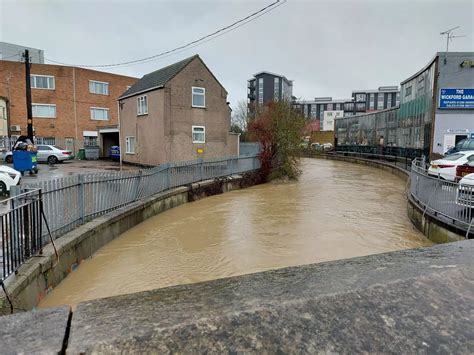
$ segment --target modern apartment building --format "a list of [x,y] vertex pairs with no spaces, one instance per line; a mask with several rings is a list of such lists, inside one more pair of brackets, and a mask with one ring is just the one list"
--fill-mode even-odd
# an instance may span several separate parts
[[17,62],[23,61],[23,54],[25,49],[29,50],[29,54],[31,63],[42,64],[44,63],[44,51],[40,49],[32,48],[14,44],[4,42],[0,42],[0,60],[16,61]]
[[[34,132],[37,143],[60,145],[77,153],[78,149],[86,145],[95,145],[100,147],[102,157],[107,155],[109,146],[118,145],[119,141],[117,98],[138,80],[136,78],[86,69],[56,65],[38,64],[32,63],[31,68],[31,84],[33,120]],[[0,97],[6,102],[7,132],[3,137],[10,136],[14,141],[18,136],[27,134],[27,119],[26,96],[25,71],[24,63],[4,60],[0,60]]]
[[272,101],[280,101],[282,100],[291,101],[293,93],[293,81],[289,80],[284,76],[269,72],[263,71],[253,75],[253,78],[248,80],[247,90],[248,92],[248,104],[249,112],[253,112],[257,104],[258,105],[263,105]]
[[384,86],[374,90],[352,90],[352,99],[341,99],[333,100],[332,97],[318,97],[311,101],[298,101],[294,103],[294,107],[300,111],[308,120],[317,122],[312,127],[320,127],[321,130],[332,130],[328,127],[333,127],[334,122],[327,124],[324,128],[324,117],[328,123],[332,117],[339,118],[342,110],[343,116],[351,116],[369,112],[374,112],[398,106],[400,99],[400,92],[397,86]]
[[[352,115],[364,112],[373,112],[392,108],[398,106],[400,102],[400,91],[397,86],[382,86],[374,90],[352,90],[352,99],[355,104],[352,111]],[[351,115],[349,111],[345,115]]]

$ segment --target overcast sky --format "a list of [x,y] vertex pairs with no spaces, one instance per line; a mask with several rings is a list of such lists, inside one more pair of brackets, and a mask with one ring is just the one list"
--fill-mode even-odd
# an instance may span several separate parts
[[[246,82],[254,73],[265,70],[281,74],[294,81],[293,95],[307,100],[319,96],[331,96],[335,98],[349,98],[353,89],[370,89],[385,85],[396,85],[428,63],[437,51],[445,50],[446,40],[439,32],[458,25],[457,35],[468,35],[450,42],[450,51],[474,51],[474,0],[412,1],[357,0],[335,1],[308,1],[288,0],[285,4],[250,23],[200,46],[148,63],[109,70],[113,72],[139,77],[149,72],[198,53],[229,92],[229,100],[233,106],[240,100],[246,100]],[[273,2],[273,0],[259,1],[110,1],[77,1],[71,0],[45,1],[0,0],[0,41],[44,49],[46,58],[72,64],[107,64],[142,58],[179,46],[223,27]]]

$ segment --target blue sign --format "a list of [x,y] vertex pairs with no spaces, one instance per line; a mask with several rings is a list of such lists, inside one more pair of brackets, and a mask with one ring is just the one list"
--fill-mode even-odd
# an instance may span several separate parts
[[474,139],[474,133],[471,133],[470,138],[473,139]]
[[455,89],[453,88],[443,88],[440,90],[439,105],[439,109],[474,109],[474,88]]

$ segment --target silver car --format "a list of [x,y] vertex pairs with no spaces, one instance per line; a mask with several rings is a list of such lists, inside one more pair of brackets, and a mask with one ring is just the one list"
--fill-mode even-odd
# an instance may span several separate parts
[[[67,160],[74,159],[72,151],[63,149],[59,147],[52,145],[37,145],[37,162],[46,162],[49,164],[55,164]],[[7,163],[13,163],[13,155],[11,151],[5,154],[4,158]]]

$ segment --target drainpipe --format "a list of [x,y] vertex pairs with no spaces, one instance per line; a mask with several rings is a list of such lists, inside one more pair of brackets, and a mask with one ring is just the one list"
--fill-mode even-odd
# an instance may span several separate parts
[[76,95],[76,88],[75,71],[75,67],[73,67],[73,109],[74,113],[75,131],[75,142],[73,149],[76,150],[76,145],[78,141],[78,129],[77,114]]
[[123,153],[124,151],[121,142],[122,144],[121,125],[120,104],[120,102],[118,99],[117,104],[117,111],[118,121],[119,139],[119,146],[120,152],[119,157],[120,171],[122,171],[122,165],[123,159],[122,161]]

